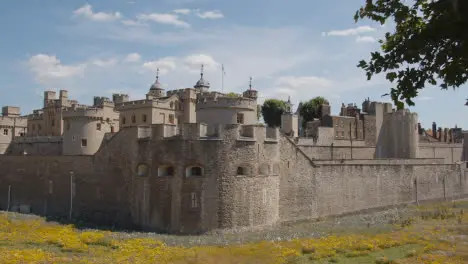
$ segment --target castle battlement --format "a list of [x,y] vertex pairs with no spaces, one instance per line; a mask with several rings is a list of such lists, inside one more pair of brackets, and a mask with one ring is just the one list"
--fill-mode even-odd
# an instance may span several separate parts
[[27,124],[27,117],[16,117],[4,116],[0,116],[0,126],[14,127],[15,126],[26,126]]
[[174,139],[189,140],[205,140],[209,139],[216,140],[230,140],[267,142],[276,142],[279,138],[279,129],[266,127],[262,125],[243,125],[235,124],[221,125],[223,124],[210,125],[202,123],[186,123],[181,125],[167,124],[154,124],[150,127],[138,127],[138,138],[147,138],[151,137],[152,140],[160,140],[172,138]]
[[104,118],[105,113],[103,109],[102,108],[92,107],[82,107],[78,108],[74,108],[67,111],[63,112],[63,118],[83,117],[100,118]]
[[46,143],[50,142],[53,143],[62,142],[63,139],[62,136],[33,136],[29,137],[15,137],[13,140],[14,143]]
[[115,104],[116,108],[121,109],[137,107],[139,107],[147,105],[151,105],[153,104],[153,100],[148,99],[145,99],[141,100],[129,101],[117,103]]
[[238,108],[256,111],[257,107],[257,103],[253,100],[249,98],[239,97],[230,97],[225,96],[221,97],[204,97],[198,100],[196,107],[197,110],[211,108]]

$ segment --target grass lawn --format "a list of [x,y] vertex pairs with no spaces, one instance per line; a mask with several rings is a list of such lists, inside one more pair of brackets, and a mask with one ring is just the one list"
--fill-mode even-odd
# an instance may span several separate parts
[[193,237],[170,236],[147,233],[131,233],[94,230],[80,230],[71,225],[63,225],[46,221],[42,218],[33,216],[0,212],[0,263],[113,263],[176,263],[184,264],[201,263],[205,264],[244,263],[279,263],[302,264],[337,263],[398,263],[402,264],[431,263],[449,264],[454,263],[468,263],[468,212],[468,202],[463,202],[434,204],[418,207],[412,206],[398,212],[398,216],[390,219],[380,216],[379,221],[372,215],[361,215],[330,219],[326,219],[318,223],[314,222],[286,225],[257,233],[253,232],[241,234],[216,234]]

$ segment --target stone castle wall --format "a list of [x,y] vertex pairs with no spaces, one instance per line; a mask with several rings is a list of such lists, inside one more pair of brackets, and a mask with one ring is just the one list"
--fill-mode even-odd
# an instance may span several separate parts
[[[191,233],[197,233],[219,228],[251,228],[274,224],[283,221],[291,221],[352,212],[387,206],[426,200],[461,197],[467,190],[465,174],[460,165],[446,164],[444,159],[371,160],[364,154],[354,154],[362,160],[312,160],[313,156],[306,147],[299,147],[290,139],[271,129],[255,125],[244,126],[227,125],[213,129],[201,124],[186,124],[180,130],[166,125],[155,125],[148,127],[125,128],[106,141],[94,156],[0,156],[0,205],[0,209],[7,209],[8,186],[11,186],[10,210],[16,209],[28,204],[34,213],[55,216],[67,217],[70,211],[70,192],[74,193],[72,212],[74,218],[86,219],[97,223],[118,224],[125,226],[138,226],[148,230]],[[195,167],[200,168],[201,176],[195,176],[191,170]],[[326,150],[319,147],[309,147],[318,153]],[[70,181],[70,172],[73,172],[74,185]]]

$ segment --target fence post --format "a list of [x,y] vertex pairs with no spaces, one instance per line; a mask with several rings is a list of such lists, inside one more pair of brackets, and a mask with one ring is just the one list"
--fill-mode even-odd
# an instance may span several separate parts
[[415,188],[416,202],[417,206],[419,206],[418,191],[418,186],[417,175],[416,178],[414,180]]
[[7,211],[6,209],[7,213],[8,213],[10,209],[11,197],[11,185],[8,186],[8,190],[7,205]]

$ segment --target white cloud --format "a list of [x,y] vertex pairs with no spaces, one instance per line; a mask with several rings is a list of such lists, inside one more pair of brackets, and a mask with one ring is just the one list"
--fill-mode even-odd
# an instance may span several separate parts
[[85,65],[83,64],[73,66],[71,65],[63,65],[57,57],[44,54],[38,54],[31,57],[27,63],[29,68],[34,74],[36,79],[39,83],[46,84],[54,80],[58,79],[67,78],[75,76],[80,76],[84,74]]
[[372,32],[376,31],[376,29],[372,27],[368,26],[359,26],[359,27],[343,30],[333,30],[326,33],[327,36],[344,36],[357,35],[359,34]]
[[117,59],[113,58],[105,60],[100,59],[96,59],[91,62],[94,65],[100,67],[106,67],[115,66],[117,63]]
[[144,23],[139,22],[141,21],[137,21],[128,19],[126,20],[121,21],[122,24],[126,26],[146,26],[146,24]]
[[199,73],[201,68],[202,63],[204,66],[204,70],[211,71],[219,67],[219,63],[214,60],[212,56],[207,55],[203,54],[199,54],[197,55],[191,55],[184,58],[183,62],[187,69],[192,72],[196,72]]
[[173,10],[174,13],[179,14],[187,15],[191,13],[191,10],[189,9],[177,9]]
[[197,12],[197,16],[203,19],[219,19],[224,17],[223,13],[221,11],[217,10],[211,10],[213,11]]
[[141,60],[141,55],[137,53],[130,53],[132,54],[128,54],[125,59],[126,62],[137,62]]
[[162,24],[172,25],[177,27],[188,28],[190,27],[190,24],[182,20],[180,20],[178,15],[161,13],[154,13],[150,14],[141,14],[137,16],[138,20],[147,21],[151,21]]
[[167,74],[169,71],[177,69],[176,68],[176,58],[172,57],[166,57],[158,60],[145,62],[143,65],[143,67],[146,71],[150,71],[154,73],[159,69],[160,74],[163,75]]
[[92,7],[91,5],[87,4],[85,4],[85,5],[77,9],[72,13],[77,16],[82,16],[94,21],[108,21],[117,20],[121,18],[122,17],[120,13],[118,12],[113,13],[97,12],[98,13],[93,12]]
[[373,43],[377,41],[374,37],[370,36],[357,36],[356,38],[356,42],[359,43]]

